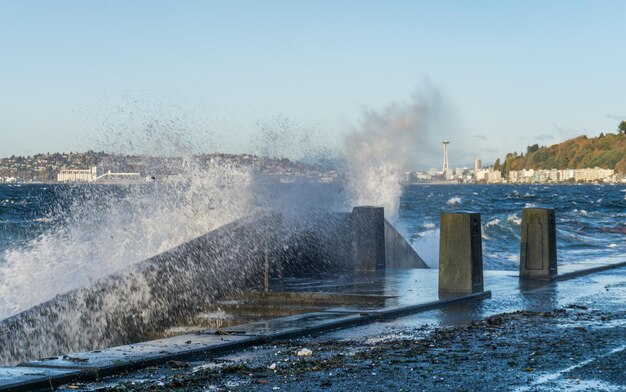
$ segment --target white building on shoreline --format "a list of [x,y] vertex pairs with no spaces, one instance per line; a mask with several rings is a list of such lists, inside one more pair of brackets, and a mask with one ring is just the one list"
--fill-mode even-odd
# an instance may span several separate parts
[[97,177],[97,167],[94,166],[89,169],[75,170],[77,169],[62,169],[57,175],[57,182],[90,182],[94,181]]
[[73,183],[82,182],[91,182],[112,183],[141,182],[140,173],[135,173],[111,172],[110,170],[104,174],[98,175],[96,166],[92,167],[93,168],[80,170],[70,169],[62,169],[57,175],[57,182]]
[[564,170],[552,169],[549,170],[545,169],[539,170],[527,169],[508,172],[507,179],[507,183],[554,183],[573,182],[582,183],[605,182],[615,182],[619,181],[614,170],[597,168],[573,169],[562,169]]

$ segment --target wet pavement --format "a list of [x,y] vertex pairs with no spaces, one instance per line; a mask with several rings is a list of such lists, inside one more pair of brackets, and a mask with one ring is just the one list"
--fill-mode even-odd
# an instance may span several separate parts
[[[485,271],[485,289],[492,291],[492,299],[439,309],[400,318],[327,333],[316,337],[280,341],[243,350],[238,353],[201,361],[176,361],[96,382],[65,385],[66,390],[280,390],[311,391],[323,389],[338,390],[439,390],[468,391],[501,389],[517,391],[552,390],[571,390],[626,391],[626,268],[619,268],[560,282],[537,284],[520,282],[513,271]],[[353,277],[350,281],[294,280],[285,284],[284,291],[337,292],[377,296],[374,302],[363,301],[346,306],[330,306],[339,314],[436,300],[437,270],[406,270],[380,277],[373,276]],[[299,356],[303,348],[311,350],[312,354]],[[561,272],[584,266],[561,267]]]

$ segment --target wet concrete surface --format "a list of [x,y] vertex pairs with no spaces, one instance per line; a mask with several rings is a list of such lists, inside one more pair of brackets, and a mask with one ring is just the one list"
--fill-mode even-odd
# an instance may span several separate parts
[[[312,338],[289,340],[255,347],[230,355],[209,360],[185,362],[171,361],[166,364],[95,382],[67,385],[66,390],[264,390],[313,391],[322,389],[337,390],[450,390],[454,391],[507,390],[519,391],[558,390],[626,391],[626,267],[560,282],[537,284],[519,281],[513,271],[485,272],[485,288],[493,292],[493,299],[465,305],[457,305],[401,318],[328,333]],[[387,284],[376,284],[376,277],[369,277],[370,285],[358,281],[334,287],[344,287],[344,292],[360,292],[354,287],[366,287],[369,294],[386,295],[384,307],[436,299],[436,271],[408,270],[383,279]],[[378,308],[380,304],[362,303],[336,309],[352,310]],[[297,356],[302,348],[311,349],[312,356]],[[309,283],[308,291],[314,291],[315,284]],[[297,284],[302,289],[308,283],[301,281]],[[318,292],[330,291],[318,286]]]
[[155,340],[141,343],[67,355],[26,362],[18,366],[25,366],[36,367],[44,370],[47,369],[60,368],[72,370],[84,370],[95,373],[96,377],[140,366],[144,363],[158,362],[165,358],[175,357],[179,354],[189,356],[196,352],[200,355],[209,349],[219,352],[220,347],[232,345],[242,345],[254,337],[231,335],[201,334],[183,335],[160,340]]
[[[407,306],[444,299],[438,295],[438,270],[404,269],[370,273],[333,275],[329,274],[311,277],[291,278],[272,282],[272,292],[268,294],[251,293],[219,303],[216,308],[207,309],[211,322],[185,323],[189,320],[181,320],[179,325],[154,338],[168,336],[179,331],[194,332],[231,327],[249,323],[264,322],[269,319],[321,311],[354,312],[370,311],[399,306]],[[443,318],[457,319],[462,323],[492,314],[513,310],[530,308],[549,309],[558,301],[575,298],[578,291],[568,289],[576,286],[564,281],[558,286],[546,286],[545,282],[519,281],[516,271],[485,271],[485,289],[493,292],[494,299],[459,312],[459,307],[437,313],[430,322],[437,323]],[[592,262],[559,266],[561,275],[578,271],[623,262],[623,258],[607,258]],[[577,277],[577,282],[585,282],[588,277]],[[420,325],[424,317],[421,313],[417,318]],[[554,290],[561,286],[561,294]],[[525,294],[532,291],[530,296]]]
[[30,389],[41,388],[51,388],[58,385],[66,384],[72,380],[81,377],[78,371],[70,369],[46,369],[27,367],[23,367],[0,367],[0,388]]

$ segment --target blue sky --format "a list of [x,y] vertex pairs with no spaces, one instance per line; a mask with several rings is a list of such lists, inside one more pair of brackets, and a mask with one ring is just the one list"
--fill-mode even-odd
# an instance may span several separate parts
[[453,118],[455,131],[444,129],[431,131],[451,139],[451,163],[464,164],[454,158],[454,146],[473,140],[473,154],[487,162],[533,143],[552,144],[579,134],[593,135],[616,129],[619,119],[626,118],[626,1],[319,1],[313,2],[241,1],[0,1],[0,157],[38,152],[80,150],[100,147],[108,134],[143,126],[149,117],[170,123],[181,132],[210,135],[210,148],[236,152],[253,148],[257,129],[288,120],[292,128],[306,128],[331,145],[339,145],[343,133],[357,126],[365,108],[379,110],[393,102],[405,102],[425,85],[434,86]]

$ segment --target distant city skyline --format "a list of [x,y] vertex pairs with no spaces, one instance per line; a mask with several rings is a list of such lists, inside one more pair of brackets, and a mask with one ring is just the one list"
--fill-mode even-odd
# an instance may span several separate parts
[[369,111],[383,112],[394,103],[410,105],[415,93],[426,97],[419,103],[444,120],[430,125],[423,136],[433,154],[421,154],[415,168],[441,167],[441,140],[450,139],[449,167],[471,165],[477,157],[487,164],[511,151],[523,151],[530,144],[550,145],[581,134],[592,136],[615,129],[620,120],[626,119],[626,82],[623,75],[626,1],[433,2],[327,2],[305,3],[281,2],[166,2],[2,1],[0,9],[0,157],[93,149],[140,151],[153,137],[162,143],[186,143],[200,152],[262,153],[275,137],[288,139],[276,151],[293,159],[311,149],[340,149],[348,133],[358,128]]

